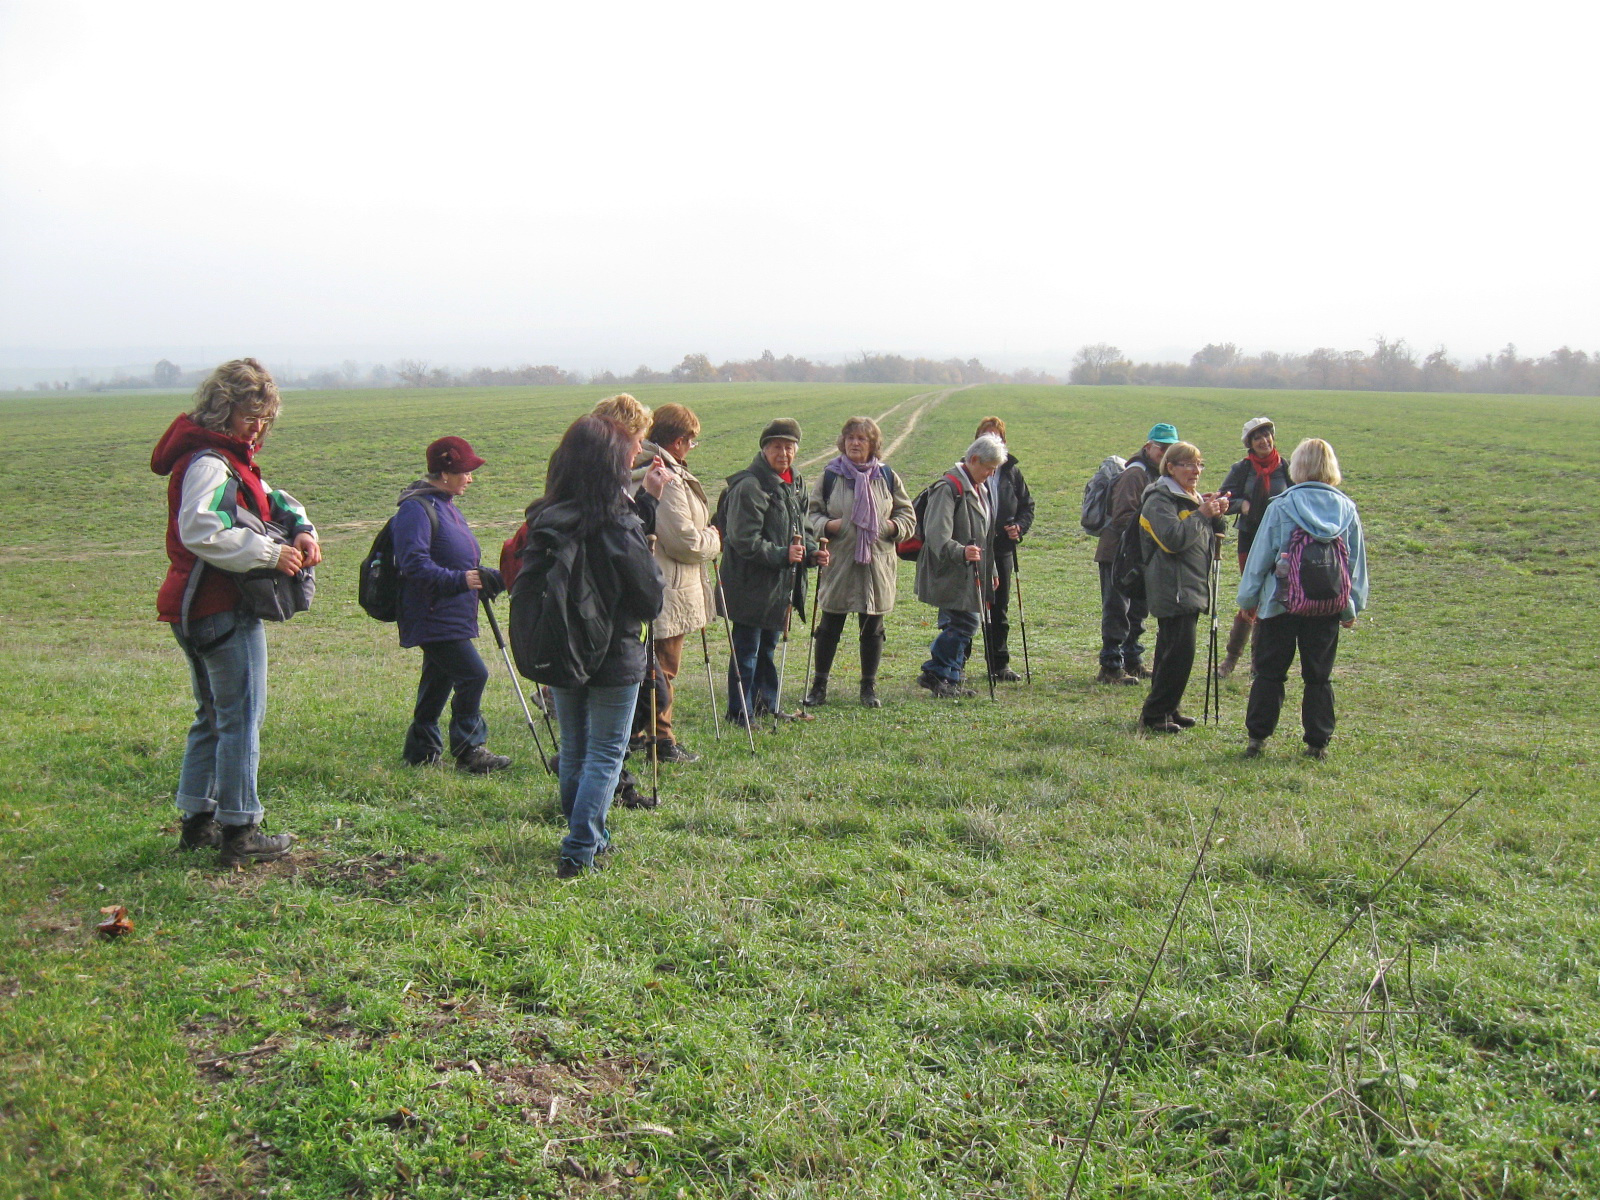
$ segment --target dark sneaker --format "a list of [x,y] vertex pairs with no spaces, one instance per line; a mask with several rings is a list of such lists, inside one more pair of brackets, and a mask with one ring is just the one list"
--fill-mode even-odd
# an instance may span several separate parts
[[1147,722],[1142,725],[1146,733],[1163,734],[1174,734],[1183,732],[1184,727],[1170,720],[1163,720],[1158,722],[1151,723]]
[[863,680],[860,689],[860,702],[862,706],[875,709],[882,707],[882,702],[876,691],[875,680]]
[[1326,745],[1318,746],[1314,746],[1307,744],[1303,751],[1304,756],[1310,758],[1320,761],[1325,760],[1328,756],[1328,751]]
[[1009,683],[1016,683],[1022,681],[1022,676],[1008,667],[1003,667],[994,672],[993,677],[996,682]]
[[222,830],[215,820],[212,812],[187,814],[182,820],[178,850],[186,852],[206,848],[220,847],[222,840]]
[[511,767],[511,761],[509,757],[495,754],[486,750],[484,746],[474,746],[457,758],[457,769],[474,774],[486,774]]
[[1189,729],[1194,727],[1197,723],[1195,719],[1178,713],[1174,713],[1169,716],[1169,720],[1173,723],[1184,729]]
[[289,853],[295,838],[292,834],[265,835],[258,824],[225,826],[222,830],[220,863],[229,868],[251,862],[271,862],[283,858]]
[[1265,740],[1258,738],[1249,738],[1243,755],[1248,758],[1256,758],[1261,756],[1264,750]]
[[660,744],[658,751],[658,758],[661,763],[676,763],[687,764],[699,761],[702,756],[673,741],[665,741]]

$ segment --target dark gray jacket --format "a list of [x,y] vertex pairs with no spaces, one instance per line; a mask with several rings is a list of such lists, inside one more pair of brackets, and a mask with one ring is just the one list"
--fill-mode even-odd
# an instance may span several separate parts
[[1159,618],[1207,612],[1210,568],[1217,534],[1225,533],[1226,523],[1222,517],[1207,519],[1198,515],[1198,503],[1163,476],[1145,488],[1140,510],[1141,540],[1145,557],[1145,589],[1149,615]]
[[[938,608],[970,612],[981,612],[982,605],[974,577],[975,565],[987,588],[995,576],[989,518],[976,490],[959,466],[950,473],[960,477],[963,485],[960,498],[947,477],[937,481],[928,495],[923,516],[924,545],[917,560],[915,583],[917,599]],[[983,559],[976,565],[965,560],[965,548],[974,543],[983,549]]]

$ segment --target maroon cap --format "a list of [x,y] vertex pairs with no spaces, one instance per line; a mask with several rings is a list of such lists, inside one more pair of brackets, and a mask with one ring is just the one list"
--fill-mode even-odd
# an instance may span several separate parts
[[486,461],[478,456],[466,440],[455,436],[447,436],[436,440],[427,447],[426,454],[427,469],[430,474],[471,472],[484,465]]

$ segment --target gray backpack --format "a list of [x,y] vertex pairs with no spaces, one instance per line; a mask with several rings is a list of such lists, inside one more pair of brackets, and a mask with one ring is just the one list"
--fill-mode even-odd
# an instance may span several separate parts
[[1126,460],[1116,455],[1108,455],[1099,465],[1084,487],[1080,518],[1080,524],[1087,533],[1098,535],[1104,531],[1110,519],[1110,498],[1113,485],[1126,466]]

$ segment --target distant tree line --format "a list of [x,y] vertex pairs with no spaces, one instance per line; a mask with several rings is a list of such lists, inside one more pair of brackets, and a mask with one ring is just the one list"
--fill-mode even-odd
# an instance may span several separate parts
[[[1513,344],[1463,367],[1441,346],[1421,358],[1405,341],[1378,336],[1371,352],[1317,348],[1306,354],[1267,352],[1246,356],[1235,343],[1207,344],[1187,362],[1133,363],[1106,342],[1082,346],[1075,355],[1068,381],[1075,384],[1198,386],[1238,388],[1517,393],[1600,395],[1600,354],[1563,347],[1537,359],[1521,357]],[[589,376],[552,365],[457,370],[410,358],[365,368],[351,359],[335,368],[275,372],[282,386],[320,389],[594,385],[617,387],[669,383],[770,382],[880,383],[937,387],[976,384],[1058,384],[1056,376],[1027,368],[1006,373],[986,367],[977,358],[935,360],[865,352],[838,365],[788,355],[778,358],[769,349],[756,358],[713,363],[706,354],[689,354],[667,372],[642,365],[624,376],[605,370]],[[146,376],[118,370],[109,380],[79,379],[34,383],[34,390],[94,391],[196,387],[213,365],[186,370],[163,358]]]
[[1187,362],[1133,363],[1114,346],[1102,343],[1080,347],[1068,380],[1078,384],[1203,386],[1236,388],[1517,393],[1600,395],[1600,351],[1593,354],[1563,346],[1538,359],[1521,357],[1513,344],[1464,366],[1451,358],[1443,345],[1421,358],[1404,340],[1378,336],[1371,352],[1317,348],[1306,354],[1266,352],[1245,356],[1235,343],[1207,344]]

